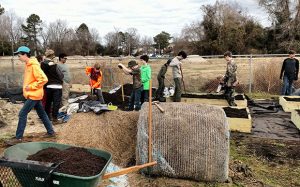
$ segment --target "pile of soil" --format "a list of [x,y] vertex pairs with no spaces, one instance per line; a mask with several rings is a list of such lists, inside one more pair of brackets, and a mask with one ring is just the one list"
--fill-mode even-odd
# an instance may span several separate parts
[[300,102],[300,98],[295,98],[285,97],[283,98],[287,101]]
[[[204,95],[190,94],[189,94],[182,94],[182,97],[187,98],[196,98],[211,99],[225,99],[225,96],[223,95],[208,94]],[[244,99],[243,95],[236,95],[235,98],[235,100],[244,100]]]
[[[118,106],[119,109],[125,109],[126,106],[128,106],[129,100],[132,90],[133,89],[132,84],[125,84],[123,85],[124,93],[124,101],[123,103],[122,96],[122,90],[121,88],[116,91],[116,92],[111,94],[107,92],[103,92],[103,96],[106,103],[112,103],[114,105]],[[156,90],[155,88],[152,88],[152,92],[153,96]],[[141,100],[143,100],[143,97],[141,97]]]
[[234,118],[248,118],[248,114],[246,110],[247,109],[240,109],[228,107],[225,107],[223,108],[225,113],[227,117]]
[[296,141],[275,139],[257,138],[256,136],[255,138],[244,136],[246,137],[234,136],[233,134],[232,139],[235,140],[239,140],[239,141],[243,140],[246,145],[247,149],[246,149],[248,154],[257,156],[259,158],[274,162],[281,164],[288,163],[286,162],[293,163],[297,161],[300,161],[300,144],[299,140]]
[[61,173],[79,176],[85,177],[92,176],[99,174],[103,169],[107,162],[107,160],[101,157],[94,155],[84,148],[72,147],[65,150],[60,150],[56,148],[50,147],[51,148],[44,149],[40,151],[35,154],[28,156],[27,160],[39,161],[40,162],[61,163],[55,171]]
[[103,96],[106,103],[112,103],[114,105],[120,106],[119,107],[124,105],[125,106],[129,101],[129,97],[131,93],[132,89],[132,84],[125,84],[124,86],[123,84],[124,96],[124,101],[123,103],[122,96],[122,90],[121,88],[116,91],[116,92],[111,94],[107,92],[103,92]]
[[124,167],[130,162],[135,155],[136,141],[137,127],[137,123],[139,115],[139,112],[133,111],[128,112],[117,110],[97,115],[90,113],[78,113],[72,116],[67,125],[62,128],[58,137],[57,140],[60,143],[66,144],[70,144],[82,147],[91,147],[108,151],[113,155],[113,163],[118,165]]

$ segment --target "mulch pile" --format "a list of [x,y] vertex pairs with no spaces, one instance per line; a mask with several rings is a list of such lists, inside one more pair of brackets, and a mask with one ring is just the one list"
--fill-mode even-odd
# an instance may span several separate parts
[[99,174],[103,169],[107,162],[107,160],[101,157],[94,155],[84,148],[72,147],[65,150],[60,150],[56,148],[50,147],[51,148],[44,149],[40,151],[35,154],[28,156],[27,160],[32,160],[42,162],[61,163],[55,171],[61,173],[85,177],[92,176]]
[[236,118],[248,118],[248,114],[246,110],[247,109],[240,109],[228,107],[225,107],[223,108],[225,113],[227,117]]
[[135,156],[136,141],[137,127],[137,123],[139,116],[139,112],[133,111],[127,112],[119,110],[104,113],[100,115],[96,115],[93,113],[78,113],[72,116],[67,125],[62,128],[59,136],[57,140],[60,143],[66,144],[70,144],[82,147],[88,147],[105,150],[111,153],[113,158],[113,163],[119,166],[125,167]]

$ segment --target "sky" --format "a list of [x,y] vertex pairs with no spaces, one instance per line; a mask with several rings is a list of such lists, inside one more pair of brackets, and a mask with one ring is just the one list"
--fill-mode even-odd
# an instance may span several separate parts
[[[22,3],[20,1],[12,0],[1,0],[0,2],[1,6],[5,8],[6,11],[12,11],[21,17],[26,18],[33,13],[39,15],[42,21],[47,23],[56,21],[58,19],[66,21],[69,27],[76,28],[82,23],[86,23],[89,28],[94,28],[98,30],[100,37],[104,37],[109,32],[117,30],[124,31],[129,28],[136,28],[141,36],[149,36],[153,37],[163,31],[170,33],[172,35],[179,35],[183,27],[195,21],[201,20],[202,18],[201,6],[209,4],[213,5],[216,0],[130,0],[77,0],[73,1],[59,0],[27,0]],[[240,1],[228,0],[224,2],[236,2],[264,26],[270,26],[266,12],[258,6],[258,0],[244,0]]]

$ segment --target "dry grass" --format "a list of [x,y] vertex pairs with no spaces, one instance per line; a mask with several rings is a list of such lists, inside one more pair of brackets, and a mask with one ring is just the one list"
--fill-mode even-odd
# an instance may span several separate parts
[[[263,58],[253,58],[251,64],[249,58],[236,58],[234,59],[238,67],[237,75],[241,86],[239,92],[248,92],[250,79],[251,77],[255,86],[251,88],[253,92],[267,92],[279,94],[278,89],[280,82],[278,83],[279,80],[280,68],[271,67],[273,65],[280,66],[285,58],[286,57],[267,57]],[[71,69],[72,77],[72,83],[77,84],[88,84],[88,78],[85,74],[84,68],[87,66],[91,66],[96,62],[100,62],[104,76],[103,84],[104,88],[110,89],[114,86],[132,82],[131,76],[127,76],[118,69],[117,64],[122,62],[125,66],[132,59],[126,58],[120,59],[114,58],[90,57],[86,58],[75,56],[73,57],[68,57],[67,63]],[[192,58],[191,60],[187,59],[183,61],[183,71],[185,84],[187,92],[204,92],[203,88],[207,86],[210,82],[220,75],[224,75],[226,68],[226,63],[224,59],[220,58],[205,59],[199,58]],[[153,86],[157,87],[157,82],[156,78],[161,66],[168,60],[166,59],[150,59],[150,63],[152,70],[152,74]],[[0,58],[0,69],[5,69],[5,73],[11,71],[12,64],[9,58]],[[167,73],[165,82],[166,86],[170,86],[173,82],[172,77],[172,71],[170,67]],[[16,61],[15,64],[15,71],[18,72],[23,73],[24,64]],[[256,81],[258,74],[266,75],[273,78],[267,81]],[[216,89],[216,85],[211,85],[210,87],[211,91]],[[296,82],[296,87],[300,86],[300,82]],[[139,63],[141,63],[138,59],[134,59]],[[266,66],[270,65],[271,69],[266,67]],[[259,71],[259,74],[254,72]],[[251,71],[253,75],[250,76]]]

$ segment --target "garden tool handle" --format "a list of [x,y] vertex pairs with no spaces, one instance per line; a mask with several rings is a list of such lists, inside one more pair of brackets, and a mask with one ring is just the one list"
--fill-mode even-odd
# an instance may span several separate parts
[[163,113],[166,111],[157,103],[159,102],[153,102],[151,103],[155,104],[158,109]]
[[155,161],[153,162],[147,163],[142,165],[138,165],[127,168],[122,169],[118,171],[106,174],[102,177],[102,179],[106,179],[122,175],[137,171],[146,167],[148,167],[156,165],[158,163]]
[[183,75],[182,66],[181,65],[179,66],[180,68],[182,78],[182,82],[184,90],[185,94],[186,93],[186,89]]

